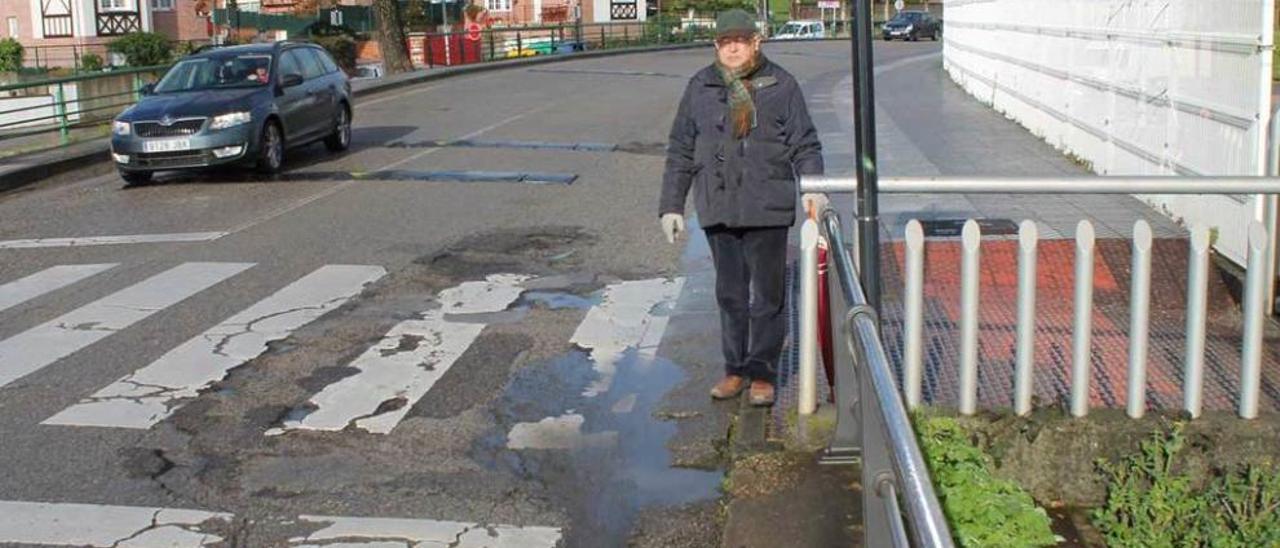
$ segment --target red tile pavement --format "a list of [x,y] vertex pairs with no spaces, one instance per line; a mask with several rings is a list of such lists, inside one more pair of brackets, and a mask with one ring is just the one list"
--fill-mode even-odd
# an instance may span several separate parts
[[[1129,334],[1130,242],[1122,239],[1099,239],[1095,250],[1092,370],[1089,395],[1092,407],[1124,407],[1126,398]],[[1071,377],[1075,246],[1072,240],[1041,241],[1037,261],[1037,307],[1034,393],[1038,405],[1065,405],[1069,398]],[[1015,240],[984,240],[981,257],[979,372],[979,404],[985,407],[1011,407],[1016,337],[1017,244]],[[1186,296],[1187,242],[1183,239],[1156,240],[1153,250],[1151,341],[1146,393],[1149,409],[1181,409]],[[951,406],[956,402],[961,248],[958,240],[927,241],[925,256],[925,372],[922,393],[928,403]],[[1240,310],[1233,299],[1223,275],[1211,280],[1203,399],[1205,409],[1236,409],[1240,370]],[[902,345],[901,271],[905,257],[901,242],[885,246],[884,338],[895,363],[900,363]],[[1280,332],[1273,323],[1268,329],[1265,347],[1261,404],[1262,410],[1280,410]]]

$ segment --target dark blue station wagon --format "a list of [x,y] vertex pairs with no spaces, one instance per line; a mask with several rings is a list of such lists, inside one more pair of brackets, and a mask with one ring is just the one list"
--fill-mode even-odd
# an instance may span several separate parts
[[121,177],[129,184],[147,183],[157,171],[197,169],[230,164],[254,166],[259,172],[270,174],[281,170],[286,149],[322,140],[331,152],[347,150],[351,140],[352,96],[349,80],[323,48],[309,43],[279,42],[210,49],[187,57],[174,64],[159,82],[143,87],[143,99],[116,118],[113,124],[112,155]]

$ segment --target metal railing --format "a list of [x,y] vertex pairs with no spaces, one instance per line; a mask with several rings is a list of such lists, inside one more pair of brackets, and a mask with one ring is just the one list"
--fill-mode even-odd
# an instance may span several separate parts
[[828,277],[832,302],[830,309],[832,325],[840,328],[834,345],[838,419],[836,436],[823,462],[830,463],[852,462],[860,453],[862,462],[864,544],[868,546],[889,546],[906,548],[912,546],[951,547],[952,539],[904,404],[897,389],[891,364],[880,337],[877,314],[868,304],[843,235],[844,231],[838,213],[829,209],[822,213],[822,224],[830,245],[834,274]]
[[[1086,177],[1076,178],[980,177],[880,178],[880,193],[1051,194],[1256,194],[1266,196],[1280,194],[1280,178],[1242,177]],[[1249,419],[1257,417],[1268,288],[1273,285],[1270,250],[1273,229],[1254,219],[1248,226],[1248,253],[1243,300],[1240,389],[1237,399],[1239,417]],[[1184,408],[1193,418],[1201,415],[1206,337],[1207,298],[1209,274],[1210,229],[1202,225],[1190,227],[1185,351],[1183,365]],[[1070,409],[1073,416],[1082,417],[1088,413],[1092,341],[1094,232],[1091,222],[1081,221],[1076,230]],[[1134,229],[1131,293],[1127,407],[1129,416],[1140,417],[1145,409],[1152,238],[1150,226],[1140,219]],[[978,360],[979,267],[982,230],[975,220],[966,222],[961,239],[961,296],[958,402],[962,415],[975,412]],[[1019,233],[1015,388],[1013,406],[1018,414],[1029,413],[1035,329],[1036,249],[1037,236],[1034,222],[1024,222]],[[903,377],[909,406],[919,405],[921,369],[924,241],[919,222],[910,221],[905,234],[904,356]],[[801,182],[802,192],[854,192],[857,183],[852,177],[804,177]]]
[[140,87],[167,71],[165,65],[113,71],[0,86],[0,143],[5,143],[5,149],[18,149],[21,145],[11,143],[43,135],[56,135],[57,142],[51,145],[65,145],[72,141],[73,131],[106,126],[121,111],[140,99]]
[[524,57],[569,53],[590,50],[614,49],[710,41],[711,29],[698,26],[681,27],[675,19],[667,21],[652,20],[645,22],[585,23],[541,26],[497,27],[482,30],[478,33],[463,31],[444,33],[411,33],[408,37],[411,58],[416,66],[429,68],[489,62]]

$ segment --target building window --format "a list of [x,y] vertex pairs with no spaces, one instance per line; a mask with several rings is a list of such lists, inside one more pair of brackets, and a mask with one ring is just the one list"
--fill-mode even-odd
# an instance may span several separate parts
[[172,11],[174,8],[174,0],[151,0],[151,6],[153,10],[158,11]]
[[100,11],[122,11],[128,9],[128,0],[98,0]]
[[9,36],[15,39],[19,37],[19,23],[17,17],[7,17],[7,27]]
[[485,0],[487,9],[492,12],[507,12],[511,11],[511,0]]

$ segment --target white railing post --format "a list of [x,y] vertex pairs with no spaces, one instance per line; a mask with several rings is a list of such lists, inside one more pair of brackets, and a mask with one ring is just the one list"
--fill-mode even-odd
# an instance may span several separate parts
[[807,218],[802,224],[800,232],[800,242],[801,258],[800,272],[799,367],[799,399],[798,414],[803,415],[811,415],[816,409],[816,382],[818,291],[818,227],[815,219]]
[[1132,249],[1129,364],[1127,394],[1127,415],[1132,418],[1141,418],[1145,412],[1146,371],[1148,358],[1151,260],[1153,237],[1150,225],[1144,220],[1139,220],[1134,223]]
[[1073,361],[1071,385],[1071,414],[1075,417],[1083,417],[1088,414],[1090,374],[1092,355],[1092,329],[1095,231],[1092,224],[1087,220],[1082,220],[1077,224],[1076,239],[1073,344]]
[[1265,304],[1268,269],[1265,265],[1269,255],[1267,251],[1268,240],[1267,231],[1260,222],[1252,222],[1248,230],[1248,247],[1246,284],[1245,291],[1241,386],[1239,405],[1239,414],[1242,419],[1253,419],[1257,417],[1261,366],[1263,350],[1263,332],[1266,316]]
[[1036,304],[1038,227],[1034,221],[1025,220],[1020,223],[1019,238],[1017,321],[1016,363],[1015,378],[1015,412],[1019,415],[1027,415],[1031,410],[1031,405],[1036,325],[1035,310]]
[[1210,240],[1210,232],[1207,226],[1194,226],[1191,230],[1189,254],[1189,265],[1187,299],[1187,325],[1185,338],[1186,350],[1184,366],[1184,408],[1192,418],[1200,417],[1202,409],[1202,394],[1206,325],[1207,292]]
[[981,230],[977,222],[971,219],[965,223],[962,233],[962,285],[960,326],[961,348],[959,378],[959,410],[962,415],[972,415],[976,410],[977,364],[978,356],[980,261]]
[[906,255],[905,276],[905,303],[904,350],[904,391],[908,408],[913,409],[919,406],[921,400],[923,337],[923,281],[924,259],[924,235],[921,223],[913,219],[907,223],[905,234]]

